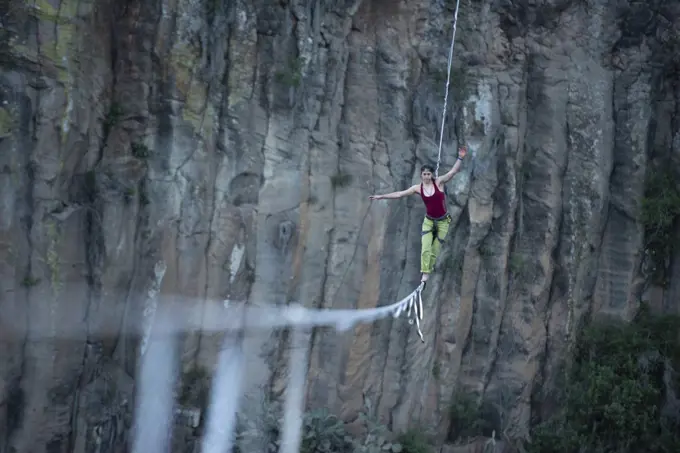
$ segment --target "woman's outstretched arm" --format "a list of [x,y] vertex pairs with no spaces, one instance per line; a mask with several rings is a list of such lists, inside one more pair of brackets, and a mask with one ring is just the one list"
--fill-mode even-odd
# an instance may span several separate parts
[[460,171],[461,163],[467,152],[467,149],[464,147],[460,147],[458,157],[454,165],[448,172],[443,175],[438,177],[437,182],[441,185],[445,184],[450,181],[457,172]]
[[393,192],[381,195],[372,195],[369,197],[371,200],[390,199],[396,199],[413,194],[418,193],[419,185],[414,185],[407,189],[401,191]]

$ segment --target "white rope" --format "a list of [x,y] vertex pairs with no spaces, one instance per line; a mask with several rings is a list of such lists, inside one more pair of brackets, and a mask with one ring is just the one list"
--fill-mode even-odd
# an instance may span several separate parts
[[446,86],[442,116],[438,149],[438,155],[435,173],[435,178],[438,177],[438,170],[440,165],[442,149],[443,138],[446,116],[449,89],[451,72],[453,60],[453,55],[458,16],[460,0],[457,0],[455,9],[453,27],[452,36],[448,60],[448,66]]
[[203,320],[202,329],[208,331],[240,330],[246,328],[267,328],[290,327],[307,328],[332,325],[338,331],[346,331],[361,323],[373,322],[391,315],[396,318],[406,311],[410,324],[415,323],[420,338],[424,343],[424,338],[419,325],[424,313],[421,293],[424,286],[422,282],[415,290],[399,301],[390,305],[369,309],[310,309],[297,305],[255,307],[257,306],[242,304],[234,309],[243,310],[239,316],[235,313],[227,318],[217,317]]

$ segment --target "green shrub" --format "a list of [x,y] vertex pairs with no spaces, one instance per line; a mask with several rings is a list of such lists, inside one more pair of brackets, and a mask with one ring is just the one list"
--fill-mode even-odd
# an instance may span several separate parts
[[397,442],[392,442],[392,435],[387,428],[380,423],[371,414],[374,412],[372,402],[369,398],[365,398],[364,403],[365,411],[359,414],[359,420],[364,424],[365,432],[365,436],[360,439],[354,439],[353,444],[353,453],[402,453],[402,445]]
[[645,238],[646,270],[654,283],[664,286],[668,285],[668,270],[670,259],[676,245],[676,237],[675,226],[680,218],[680,192],[677,181],[671,166],[653,166],[648,171],[644,196],[642,202],[640,220],[644,228]]
[[302,439],[300,453],[333,453],[352,452],[353,443],[351,437],[347,434],[344,422],[328,412],[326,409],[318,409],[318,410],[307,412],[304,417]]
[[630,325],[612,321],[593,322],[583,330],[575,347],[573,360],[562,399],[562,410],[533,429],[528,451],[532,453],[625,452],[668,453],[680,451],[680,415],[664,414],[661,410],[671,392],[677,392],[676,388],[669,387],[666,376],[676,374],[673,370],[680,362],[680,346],[678,340],[680,322],[677,317],[654,317],[643,307],[637,318]]
[[402,448],[402,453],[433,453],[433,449],[423,431],[419,430],[411,429],[399,435],[396,439]]
[[482,407],[477,403],[472,395],[461,391],[457,391],[453,395],[449,409],[450,411],[450,426],[448,436],[449,441],[453,442],[459,440],[482,435],[484,430],[487,425],[484,419]]
[[131,152],[133,156],[138,159],[146,159],[151,156],[151,152],[149,148],[143,143],[136,142],[131,144]]
[[[344,422],[324,409],[320,409],[307,412],[303,415],[303,423],[301,437],[300,453],[401,453],[401,445],[389,441],[390,433],[385,427],[374,421],[364,413],[360,414],[360,419],[366,426],[367,431],[364,437],[356,439],[349,435]],[[283,426],[281,403],[265,403],[264,416],[255,421],[239,420],[237,431],[236,453],[246,453],[252,451],[261,451],[262,441],[268,441],[267,453],[278,453],[281,440],[281,430]]]

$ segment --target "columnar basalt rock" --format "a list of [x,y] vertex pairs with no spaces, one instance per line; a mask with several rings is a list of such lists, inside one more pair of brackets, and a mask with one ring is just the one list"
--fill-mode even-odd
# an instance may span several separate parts
[[[136,359],[158,303],[188,305],[194,323],[220,315],[218,299],[264,305],[298,302],[316,308],[368,308],[393,303],[417,286],[422,207],[417,199],[372,203],[367,195],[401,189],[418,180],[420,164],[436,160],[454,1],[353,1],[86,0],[0,0],[0,419],[0,451],[43,453],[58,451],[119,451],[128,434]],[[680,156],[678,69],[680,65],[680,1],[629,2],[596,0],[462,0],[442,157],[442,170],[454,164],[458,145],[468,144],[470,155],[449,187],[449,207],[454,220],[436,272],[426,291],[423,344],[403,319],[389,319],[344,333],[321,329],[312,335],[307,404],[328,407],[352,422],[369,395],[378,417],[396,431],[419,424],[435,426],[445,441],[452,395],[461,390],[495,404],[494,429],[516,439],[526,434],[532,415],[539,412],[581,319],[598,311],[629,319],[643,294],[665,310],[679,311],[680,255],[669,256],[669,286],[648,288],[643,274],[645,230],[640,218],[647,168],[663,160],[675,172]],[[285,332],[248,336],[248,385],[257,393],[263,384],[276,396],[285,384]],[[191,332],[182,339],[181,356],[185,366],[212,369],[223,337],[217,332]],[[109,405],[106,417],[92,407]]]

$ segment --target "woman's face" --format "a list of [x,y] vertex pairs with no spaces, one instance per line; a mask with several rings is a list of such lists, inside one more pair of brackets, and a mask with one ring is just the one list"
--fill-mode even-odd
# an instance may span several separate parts
[[426,169],[421,172],[421,180],[424,182],[431,182],[432,180],[432,173],[430,170]]

